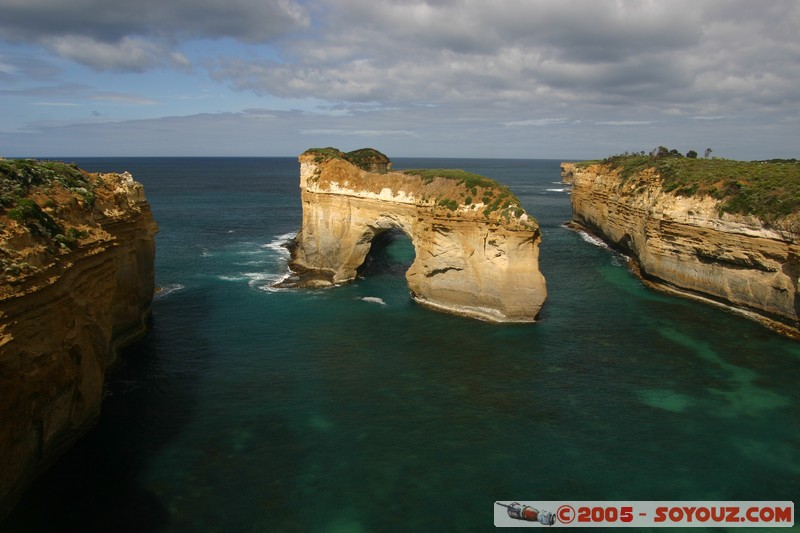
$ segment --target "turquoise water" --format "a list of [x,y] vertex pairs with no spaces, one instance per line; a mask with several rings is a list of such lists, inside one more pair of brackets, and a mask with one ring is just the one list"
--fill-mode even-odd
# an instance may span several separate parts
[[414,257],[409,241],[399,234],[381,241],[357,282],[330,290],[272,290],[269,285],[286,274],[286,254],[280,243],[298,229],[301,220],[296,159],[216,159],[78,159],[89,170],[130,171],[144,184],[161,231],[158,236],[157,282],[164,289],[154,302],[152,333],[124,355],[124,364],[111,378],[100,424],[35,485],[4,527],[12,531],[478,531],[491,529],[496,500],[793,500],[800,492],[800,345],[725,311],[646,290],[628,270],[623,258],[562,226],[570,217],[569,196],[560,183],[558,161],[396,159],[395,167],[456,167],[486,175],[508,184],[543,227],[541,264],[550,294],[537,325],[498,326],[441,314],[416,306],[409,298],[402,272]]

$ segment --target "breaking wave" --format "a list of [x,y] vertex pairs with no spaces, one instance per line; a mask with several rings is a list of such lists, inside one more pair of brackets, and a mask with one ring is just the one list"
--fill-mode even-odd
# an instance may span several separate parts
[[166,297],[174,292],[184,289],[184,285],[178,284],[171,284],[163,287],[159,287],[156,291],[154,295],[154,299],[158,300]]
[[216,277],[223,281],[228,281],[232,282],[243,281],[248,278],[241,276],[234,276],[224,275],[220,275]]
[[227,251],[231,255],[240,257],[244,260],[228,263],[228,265],[241,268],[241,271],[227,272],[216,276],[219,280],[229,282],[245,282],[252,288],[269,292],[273,292],[284,289],[273,286],[287,279],[291,274],[288,264],[290,257],[290,253],[287,244],[297,236],[295,232],[275,236],[270,242],[264,244],[245,242],[234,245],[236,249]]
[[287,247],[288,243],[298,235],[295,231],[291,233],[288,233],[277,236],[273,241],[264,245],[262,247],[275,251],[288,260],[290,256],[290,253]]
[[244,275],[248,280],[248,286],[257,289],[269,292],[276,292],[284,289],[274,286],[285,280],[291,275],[287,263],[285,272],[276,273],[264,272],[245,273]]
[[578,233],[584,241],[593,245],[606,249],[610,249],[610,247],[601,239],[591,234],[584,231],[578,231]]

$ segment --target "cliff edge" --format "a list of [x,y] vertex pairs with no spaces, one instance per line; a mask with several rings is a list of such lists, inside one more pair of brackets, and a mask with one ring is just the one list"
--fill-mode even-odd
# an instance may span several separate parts
[[93,424],[100,413],[105,371],[115,359],[119,349],[144,335],[154,288],[155,224],[141,186],[128,174],[91,174],[71,165],[45,161],[0,159],[0,387],[3,397],[0,407],[0,519],[7,513],[30,482]]
[[356,278],[358,268],[364,261],[375,237],[390,229],[400,229],[413,241],[415,259],[406,276],[412,298],[419,303],[438,310],[495,322],[533,322],[546,298],[545,281],[537,266],[541,233],[536,221],[527,214],[511,192],[491,179],[459,170],[428,170],[392,171],[390,159],[376,150],[364,149],[345,154],[333,148],[308,150],[300,156],[300,182],[303,216],[302,227],[292,248],[291,268],[296,274],[283,282],[284,286],[322,287],[345,282]]
[[751,162],[671,157],[656,159],[643,155],[612,157],[604,161],[562,164],[562,180],[573,185],[571,197],[574,223],[596,234],[613,246],[630,255],[644,280],[655,288],[725,306],[795,338],[800,336],[798,281],[800,274],[800,246],[797,239],[800,226],[800,164],[793,162]]

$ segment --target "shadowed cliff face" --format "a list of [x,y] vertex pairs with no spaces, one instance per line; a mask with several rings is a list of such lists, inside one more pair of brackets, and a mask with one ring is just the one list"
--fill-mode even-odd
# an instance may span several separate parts
[[283,283],[287,285],[312,287],[329,286],[354,279],[376,237],[389,230],[399,230],[408,235],[414,246],[415,260],[405,275],[414,301],[439,310],[497,322],[534,322],[546,297],[545,281],[538,268],[539,228],[533,219],[528,216],[508,190],[486,178],[457,174],[446,177],[437,176],[435,171],[413,174],[386,170],[375,172],[361,168],[343,158],[310,151],[300,156],[301,170],[300,183],[303,208],[303,223],[292,252],[292,267],[297,275]]
[[[57,173],[41,181],[34,180],[17,191],[32,203],[17,201],[17,207],[7,208],[2,218],[2,242],[3,280],[0,291],[0,390],[4,391],[0,407],[0,517],[4,515],[29,482],[94,423],[101,408],[105,371],[114,360],[119,349],[144,335],[154,287],[154,235],[157,230],[141,186],[127,174],[92,175],[75,170],[82,186],[78,187]],[[10,174],[10,182],[24,178],[25,169],[17,176]]]
[[778,221],[768,225],[756,217],[721,212],[719,201],[709,196],[682,196],[663,191],[661,176],[652,170],[646,170],[624,180],[619,171],[602,164],[584,166],[562,162],[562,180],[573,184],[572,193],[573,220],[632,256],[645,280],[657,288],[722,304],[764,323],[785,334],[798,337],[798,283],[800,247],[791,224]]

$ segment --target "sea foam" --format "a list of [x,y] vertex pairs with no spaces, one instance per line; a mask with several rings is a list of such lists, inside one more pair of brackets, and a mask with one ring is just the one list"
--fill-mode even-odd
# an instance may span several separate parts
[[288,259],[291,254],[286,246],[291,240],[295,238],[297,234],[296,232],[291,232],[293,233],[288,233],[277,236],[276,238],[269,243],[263,245],[263,247],[277,252],[282,256]]
[[157,299],[162,299],[166,297],[176,291],[184,289],[184,285],[178,284],[172,284],[162,287],[160,287],[154,295],[154,299],[159,300]]
[[584,241],[593,245],[607,249],[611,248],[601,239],[593,235],[583,231],[579,231],[578,233]]
[[368,297],[364,297],[358,298],[361,300],[366,302],[375,303],[381,305],[387,305],[385,301],[381,298],[377,297],[366,296]]

